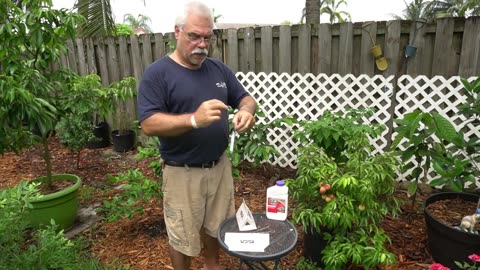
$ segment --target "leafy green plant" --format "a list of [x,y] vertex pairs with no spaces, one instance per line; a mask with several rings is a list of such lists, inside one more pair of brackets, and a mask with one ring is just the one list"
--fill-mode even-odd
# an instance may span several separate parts
[[[428,183],[432,186],[446,186],[458,192],[462,192],[468,186],[475,183],[480,173],[480,169],[478,165],[480,147],[479,138],[475,135],[467,141],[462,131],[457,131],[448,119],[437,113],[429,113],[417,111],[407,114],[401,119],[394,120],[398,124],[395,129],[398,133],[391,145],[391,149],[395,149],[402,141],[406,149],[398,152],[401,159],[406,164],[403,168],[404,172],[411,170],[409,175],[411,183],[408,190],[414,202],[419,180],[427,183],[430,167],[436,173],[435,178]],[[458,105],[459,113],[467,117],[466,128],[478,126],[479,120],[480,104],[478,92],[480,91],[480,77],[471,83],[465,79],[461,80],[464,86],[464,94],[467,101]]]
[[[391,153],[375,154],[369,140],[369,135],[378,135],[380,129],[363,123],[360,116],[365,114],[358,111],[351,111],[343,116],[339,114],[327,113],[319,119],[317,123],[306,123],[305,134],[295,134],[301,139],[302,143],[297,155],[297,174],[295,179],[288,179],[287,182],[293,203],[296,207],[292,213],[293,221],[302,225],[305,231],[321,233],[328,242],[327,246],[322,252],[325,269],[340,269],[351,264],[359,264],[368,268],[395,262],[395,256],[386,249],[385,245],[389,242],[389,238],[379,225],[387,215],[396,215],[399,210],[399,203],[392,195],[395,189],[395,180],[398,167],[398,161]],[[328,144],[329,153],[321,146],[327,142],[329,137],[324,135],[313,136],[322,133],[326,134],[330,131],[335,131],[330,139],[339,142],[344,145],[332,146]],[[342,129],[335,129],[333,119],[337,119],[342,125]],[[298,132],[303,132],[301,127]],[[331,150],[335,148],[342,150]]]
[[132,77],[128,77],[118,82],[112,83],[111,88],[116,90],[110,95],[114,98],[107,100],[114,102],[114,104],[119,105],[115,108],[120,112],[117,117],[119,134],[127,134],[129,130],[134,129],[135,125],[135,121],[129,117],[126,106],[125,101],[132,98],[136,95],[136,79]]
[[159,147],[160,143],[158,137],[149,137],[149,138],[146,142],[146,143],[145,147],[138,147],[138,153],[136,157],[140,159],[152,159],[148,166],[151,168],[154,174],[155,175],[159,177],[162,175],[162,165],[160,161],[160,154]]
[[137,213],[143,214],[143,206],[136,204],[141,201],[146,202],[153,198],[161,198],[162,194],[160,190],[161,183],[150,179],[145,176],[137,169],[129,169],[126,173],[122,173],[115,176],[109,176],[109,182],[113,184],[121,184],[120,188],[122,191],[120,194],[116,195],[110,200],[105,200],[102,207],[98,211],[106,213],[106,218],[108,222],[113,222],[123,217],[132,218]]
[[92,270],[104,269],[98,260],[83,250],[83,244],[81,239],[75,241],[65,238],[62,231],[57,231],[54,224],[35,231],[29,229],[28,219],[25,218],[30,206],[28,202],[31,198],[35,198],[39,196],[38,189],[38,183],[28,183],[23,181],[15,187],[6,189],[0,191],[0,231],[0,269],[81,269]]
[[62,107],[65,112],[59,120],[56,127],[58,136],[60,137],[62,143],[66,145],[77,157],[77,168],[79,168],[80,156],[81,150],[85,148],[89,142],[97,140],[93,132],[95,125],[101,121],[105,121],[106,117],[111,114],[115,107],[115,101],[122,101],[134,96],[134,88],[136,81],[134,78],[130,77],[125,78],[121,81],[112,83],[107,89],[102,86],[100,76],[93,74],[83,76],[77,76],[70,82],[71,87],[65,89],[63,97],[59,98],[62,104]]
[[162,198],[161,185],[161,176],[162,168],[159,159],[159,150],[158,148],[159,142],[158,138],[151,137],[147,142],[145,147],[139,147],[139,153],[137,154],[137,158],[142,159],[153,159],[148,166],[153,170],[154,175],[160,179],[158,180],[153,180],[147,177],[138,169],[130,169],[125,173],[118,174],[117,176],[109,176],[109,182],[113,184],[120,184],[121,193],[116,195],[112,199],[103,201],[103,207],[98,211],[106,213],[106,219],[110,222],[115,221],[123,217],[131,218],[137,213],[143,213],[143,207],[137,203],[142,202],[146,202],[154,198]]
[[61,54],[66,52],[67,40],[75,37],[75,30],[83,20],[78,14],[69,13],[65,10],[54,10],[50,1],[35,0],[29,1],[15,1],[7,0],[0,6],[0,19],[2,23],[0,27],[0,38],[2,42],[0,49],[0,101],[0,134],[7,139],[7,144],[1,143],[0,154],[7,150],[18,150],[26,146],[25,141],[35,141],[28,138],[32,130],[36,129],[40,135],[38,139],[44,146],[44,157],[46,164],[47,178],[51,183],[51,165],[48,144],[48,137],[55,126],[56,122],[66,111],[60,101],[63,91],[68,88],[73,76],[71,72],[50,69],[51,64],[58,60]]
[[[291,125],[296,122],[293,118],[287,117],[276,119],[265,124],[256,123],[249,131],[239,134],[235,133],[236,138],[234,142],[233,152],[230,147],[227,149],[227,153],[232,163],[234,177],[239,177],[239,172],[238,167],[244,160],[248,160],[252,162],[253,166],[258,166],[262,163],[278,155],[278,151],[269,143],[267,137],[268,131],[277,128],[285,127],[287,125]],[[233,125],[231,122],[233,115],[230,110],[229,116],[231,114],[230,125],[230,134],[234,133]],[[264,113],[260,111],[256,111],[256,117],[265,117]]]
[[129,35],[134,34],[133,28],[126,24],[117,23],[115,26],[116,32],[114,33],[118,36],[123,35]]
[[309,260],[304,257],[301,257],[296,266],[295,265],[295,270],[316,270],[321,269],[320,267],[316,265],[317,264]]
[[[397,125],[394,130],[398,132],[391,145],[390,149],[396,149],[400,142],[405,139],[404,147],[407,149],[396,152],[405,165],[403,166],[402,171],[404,172],[411,170],[409,177],[410,183],[408,189],[409,194],[412,195],[412,203],[414,203],[419,181],[426,183],[428,179],[428,174],[429,170],[432,165],[432,160],[445,154],[445,143],[455,143],[459,144],[462,139],[450,122],[444,117],[437,113],[430,113],[419,111],[406,114],[402,119],[395,119],[394,121]],[[414,160],[411,160],[413,156]]]
[[87,119],[82,115],[76,115],[70,114],[65,116],[58,122],[57,127],[57,134],[60,138],[61,142],[76,155],[76,169],[80,168],[80,156],[81,150],[85,148],[88,143],[96,139],[93,133],[94,126],[88,117]]
[[344,153],[348,147],[348,144],[356,144],[363,145],[367,143],[369,137],[377,137],[385,130],[384,126],[377,124],[362,125],[356,123],[363,123],[364,120],[373,115],[373,110],[369,109],[363,110],[351,110],[344,114],[327,111],[324,112],[319,120],[309,121],[302,121],[298,124],[302,127],[295,132],[294,137],[299,140],[302,145],[312,143],[324,149],[325,153],[329,156],[333,158],[338,162],[345,162],[349,158]]

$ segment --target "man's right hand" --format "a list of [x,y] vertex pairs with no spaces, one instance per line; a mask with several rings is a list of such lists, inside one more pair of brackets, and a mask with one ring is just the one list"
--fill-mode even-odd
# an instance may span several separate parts
[[221,119],[222,110],[228,110],[228,106],[221,101],[216,99],[212,99],[204,102],[200,105],[194,113],[195,122],[199,128],[208,126],[212,123]]

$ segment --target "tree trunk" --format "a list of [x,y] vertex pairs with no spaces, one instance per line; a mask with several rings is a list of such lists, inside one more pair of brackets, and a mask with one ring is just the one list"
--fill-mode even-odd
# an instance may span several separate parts
[[306,0],[305,8],[305,12],[306,24],[319,24],[320,22],[320,0]]

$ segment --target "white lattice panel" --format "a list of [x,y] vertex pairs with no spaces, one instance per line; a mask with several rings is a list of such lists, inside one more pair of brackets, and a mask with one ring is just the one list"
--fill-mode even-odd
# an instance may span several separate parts
[[[421,110],[425,112],[436,112],[449,119],[456,129],[464,132],[466,139],[474,136],[480,136],[479,127],[471,124],[467,124],[467,119],[463,115],[459,114],[458,105],[467,101],[462,92],[464,88],[458,76],[447,78],[440,76],[429,78],[425,76],[419,76],[414,78],[410,76],[404,75],[399,78],[398,83],[399,90],[396,97],[397,105],[395,108],[394,115],[395,119],[403,118],[403,115],[417,110]],[[399,145],[400,149],[406,149],[401,145]],[[393,138],[398,134],[394,131]],[[469,81],[472,81],[476,78],[470,78]],[[478,180],[476,186],[480,186]]]
[[[235,74],[239,80],[257,101],[266,116],[261,122],[266,122],[287,116],[291,116],[299,120],[312,120],[317,119],[327,110],[345,112],[350,109],[375,108],[376,112],[368,121],[385,124],[389,121],[390,115],[388,111],[391,106],[392,84],[393,76],[386,78],[379,75],[371,77],[365,75],[357,76],[350,75],[342,76],[335,74],[329,76],[322,74],[315,76],[311,74],[303,75],[299,74],[255,73],[239,73]],[[296,152],[299,143],[292,139],[291,128],[270,130],[268,134],[269,143],[275,146],[281,155],[269,162],[273,164],[285,167],[287,166],[295,168]],[[377,152],[382,150],[387,144],[387,136],[381,136],[376,140],[372,142]],[[388,134],[387,129],[383,135]]]

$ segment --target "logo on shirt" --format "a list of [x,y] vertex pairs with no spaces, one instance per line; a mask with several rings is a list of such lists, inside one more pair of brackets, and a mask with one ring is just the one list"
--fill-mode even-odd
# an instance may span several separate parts
[[216,86],[219,88],[227,88],[226,83],[224,82],[219,82],[215,84],[217,85]]

